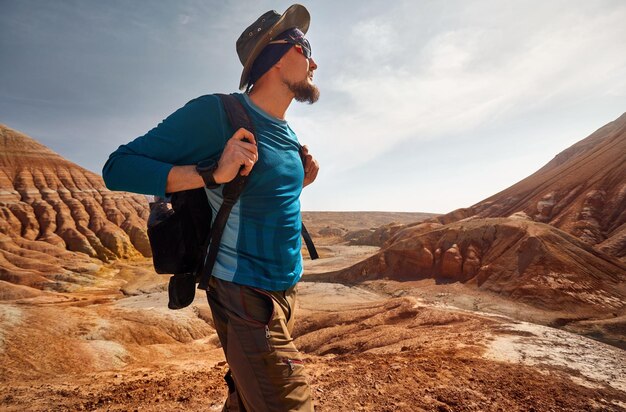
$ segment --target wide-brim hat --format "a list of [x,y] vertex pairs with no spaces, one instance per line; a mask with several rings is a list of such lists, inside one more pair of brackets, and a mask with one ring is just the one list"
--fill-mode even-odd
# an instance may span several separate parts
[[291,28],[298,28],[304,35],[307,31],[310,23],[310,15],[307,9],[303,6],[299,4],[294,4],[287,9],[282,15],[273,10],[266,12],[244,31],[236,42],[236,47],[239,58],[244,67],[242,73],[239,88],[244,89],[248,83],[248,79],[252,65],[261,52],[274,37]]

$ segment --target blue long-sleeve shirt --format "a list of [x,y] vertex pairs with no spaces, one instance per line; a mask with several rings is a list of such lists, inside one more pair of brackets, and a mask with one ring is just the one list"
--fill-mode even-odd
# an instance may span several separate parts
[[[259,156],[244,191],[232,210],[224,232],[213,275],[224,280],[269,290],[285,290],[297,282],[302,275],[300,194],[304,177],[304,172],[299,153],[300,145],[295,134],[286,122],[270,116],[252,103],[246,95],[236,94],[247,110],[254,125]],[[220,99],[213,95],[206,95],[191,101],[168,117],[146,134],[119,148],[111,154],[103,169],[103,177],[109,189],[164,196],[168,172],[173,166],[195,164],[202,160],[219,156],[234,131],[229,123]],[[222,202],[222,187],[206,191],[214,217]]]

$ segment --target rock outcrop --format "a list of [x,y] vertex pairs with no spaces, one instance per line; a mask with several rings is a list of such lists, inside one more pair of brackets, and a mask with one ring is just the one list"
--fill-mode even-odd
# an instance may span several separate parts
[[626,168],[626,113],[619,118],[563,152],[534,174],[505,190],[473,206],[409,225],[387,225],[374,230],[349,233],[348,238],[354,243],[382,245],[381,252],[344,270],[309,277],[310,280],[340,281],[349,283],[380,279],[404,281],[434,279],[439,283],[458,282],[545,310],[576,313],[581,317],[611,317],[626,312]]
[[110,192],[105,186],[101,177],[66,160],[56,153],[27,136],[0,124],[0,280],[39,288],[66,289],[70,283],[81,283],[78,279],[71,280],[70,273],[91,271],[98,262],[106,262],[114,259],[147,256],[151,255],[146,229],[148,206],[144,196],[120,192]]
[[438,221],[445,224],[472,216],[485,217],[507,217],[521,212],[537,222],[547,223],[565,231],[609,254],[626,261],[626,113],[614,121],[599,129],[588,137],[560,153],[551,161],[532,175],[505,190],[490,197],[469,208],[456,210],[439,218]]
[[402,224],[394,222],[386,225],[371,229],[365,229],[349,232],[344,235],[344,239],[351,245],[359,245],[382,246],[399,230],[406,226]]
[[347,269],[322,276],[326,280],[353,282],[384,278],[403,281],[433,278],[442,283],[460,282],[547,310],[575,310],[579,312],[586,307],[591,313],[606,312],[620,312],[626,309],[626,291],[623,286],[626,279],[626,264],[615,258],[608,256],[585,242],[550,225],[523,219],[505,218],[478,218],[449,224],[417,235],[413,230],[407,229],[398,233],[393,244],[384,248],[378,254]]

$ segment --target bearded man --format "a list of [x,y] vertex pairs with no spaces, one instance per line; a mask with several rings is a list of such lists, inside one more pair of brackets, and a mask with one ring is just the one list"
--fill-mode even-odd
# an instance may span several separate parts
[[312,81],[317,65],[311,56],[311,46],[304,36],[309,28],[310,16],[305,7],[295,4],[281,15],[273,10],[265,13],[243,32],[235,44],[243,68],[239,88],[246,92],[232,94],[243,104],[255,128],[255,135],[246,129],[232,130],[220,99],[214,95],[205,95],[190,101],[146,134],[118,148],[109,158],[103,169],[104,180],[110,189],[163,196],[179,191],[204,187],[214,216],[223,201],[222,186],[240,174],[249,176],[246,187],[229,215],[207,290],[207,295],[215,326],[230,369],[226,377],[230,392],[224,406],[224,411],[313,411],[312,400],[301,357],[292,340],[296,303],[296,285],[302,275],[300,194],[302,189],[316,179],[320,166],[302,145],[284,117],[292,100],[313,103],[319,99],[319,91]]

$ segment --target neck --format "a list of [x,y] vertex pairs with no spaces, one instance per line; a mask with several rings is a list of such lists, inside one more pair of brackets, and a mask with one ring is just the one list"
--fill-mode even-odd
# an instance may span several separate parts
[[281,120],[285,120],[285,115],[288,108],[293,99],[293,95],[289,92],[285,93],[281,90],[276,88],[264,87],[260,85],[255,87],[251,90],[249,97],[252,102],[268,114]]

